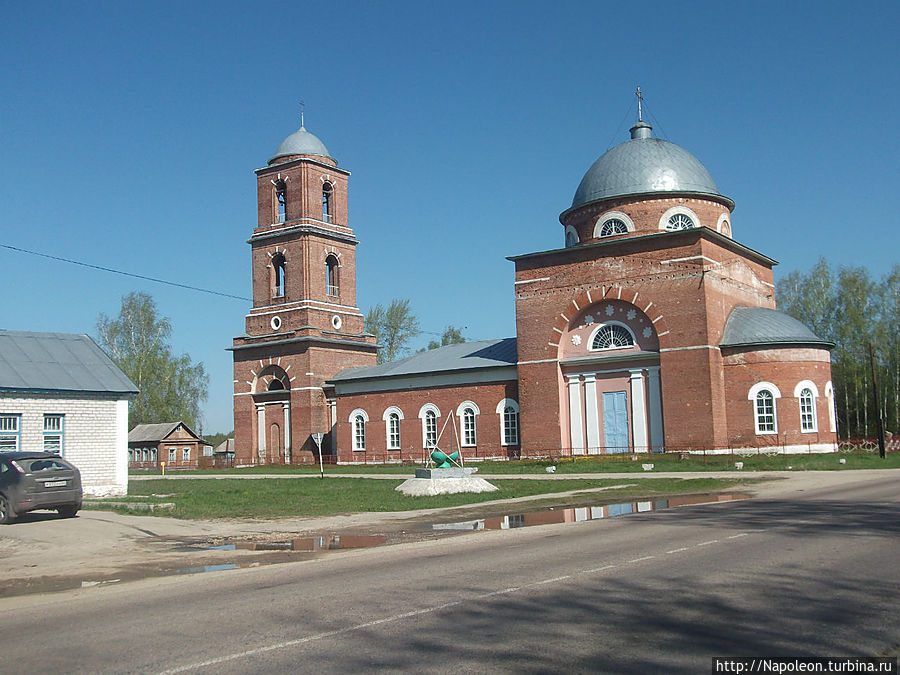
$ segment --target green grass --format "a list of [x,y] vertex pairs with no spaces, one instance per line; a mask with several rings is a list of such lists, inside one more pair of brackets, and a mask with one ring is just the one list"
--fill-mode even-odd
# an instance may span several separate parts
[[[307,517],[364,512],[400,511],[468,505],[487,501],[627,484],[628,479],[499,480],[491,481],[500,489],[496,492],[479,494],[463,494],[428,497],[408,497],[393,489],[403,481],[378,479],[304,480],[274,478],[269,480],[242,480],[238,479],[169,481],[164,479],[132,482],[129,486],[129,497],[142,503],[175,503],[174,510],[154,514],[186,519]],[[646,479],[635,487],[624,487],[596,494],[596,499],[611,502],[679,493],[703,493],[726,489],[738,484],[738,480],[704,478],[700,479]],[[125,507],[112,505],[121,499],[87,501],[84,508],[109,510],[147,515],[147,511],[132,511]]]
[[[891,453],[883,460],[875,453],[843,452],[832,454],[754,456],[746,457],[727,455],[694,455],[682,456],[677,453],[646,455],[638,455],[634,462],[631,455],[617,455],[558,460],[521,460],[505,462],[481,462],[468,464],[477,467],[481,473],[498,475],[541,474],[551,464],[557,466],[556,474],[622,472],[643,472],[642,463],[653,463],[656,471],[703,471],[734,470],[734,461],[743,461],[745,471],[803,470],[845,470],[879,468],[900,468],[900,452]],[[215,469],[169,472],[177,475],[206,474],[226,475],[231,474],[319,474],[319,466],[299,465],[264,465],[238,469]],[[330,465],[325,467],[326,474],[412,474],[412,465]],[[134,470],[131,475],[159,475],[158,471]],[[840,464],[840,458],[846,459],[846,464]]]

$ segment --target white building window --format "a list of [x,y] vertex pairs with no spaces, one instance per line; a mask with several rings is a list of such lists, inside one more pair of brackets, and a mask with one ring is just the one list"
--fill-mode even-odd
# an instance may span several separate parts
[[502,399],[498,405],[496,410],[497,414],[501,415],[501,445],[506,446],[517,446],[519,443],[519,407],[517,402],[512,399]]
[[626,326],[616,323],[605,323],[596,328],[590,340],[590,351],[617,349],[635,346],[635,340],[634,336]]
[[383,418],[386,426],[386,430],[387,449],[392,450],[401,450],[400,422],[403,418],[403,413],[397,406],[391,406],[384,411]]
[[432,449],[437,446],[438,433],[437,428],[437,419],[440,415],[440,410],[433,404],[430,403],[423,405],[419,412],[419,417],[422,421],[422,434],[423,448]]
[[20,425],[21,416],[17,414],[0,414],[0,451],[10,452],[19,451]]
[[43,423],[43,451],[56,454],[62,456],[63,452],[64,426],[64,416],[60,414],[44,414]]
[[622,212],[616,211],[612,211],[604,214],[599,217],[595,224],[593,233],[595,238],[600,238],[633,232],[635,229],[634,223],[628,215]]
[[748,394],[748,399],[753,402],[754,409],[755,431],[757,435],[768,435],[777,433],[777,416],[776,399],[781,397],[780,391],[773,383],[761,382],[752,386]]
[[816,410],[816,399],[818,396],[818,391],[816,386],[811,380],[806,380],[798,383],[795,388],[794,395],[798,399],[801,425],[801,432],[806,433],[814,433],[818,431],[818,424]]
[[176,448],[172,447],[168,448],[168,463],[171,465],[175,463],[176,459]]
[[476,417],[480,412],[476,404],[471,401],[462,402],[456,411],[460,419],[461,437],[461,445],[465,447],[473,447],[477,445]]
[[675,231],[695,228],[700,226],[700,221],[696,214],[690,209],[684,206],[676,206],[667,210],[662,216],[659,221],[658,227],[660,230]]
[[353,451],[366,451],[366,425],[369,420],[366,412],[361,409],[356,409],[350,414],[349,421],[352,426],[352,441]]
[[185,446],[182,450],[182,462],[185,463],[189,463],[190,461],[190,448]]

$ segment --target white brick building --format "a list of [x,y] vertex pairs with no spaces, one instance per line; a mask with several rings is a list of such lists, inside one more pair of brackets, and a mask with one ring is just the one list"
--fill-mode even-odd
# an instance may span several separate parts
[[126,494],[128,471],[127,441],[128,433],[128,402],[139,390],[87,335],[0,331],[0,451],[48,451],[60,454],[80,469],[85,493],[98,496]]

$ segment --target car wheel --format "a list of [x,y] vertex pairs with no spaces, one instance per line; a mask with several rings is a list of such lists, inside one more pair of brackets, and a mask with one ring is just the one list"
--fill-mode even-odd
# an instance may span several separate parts
[[75,516],[79,510],[77,506],[70,505],[68,506],[62,506],[57,508],[58,515],[64,518],[71,518]]
[[6,496],[0,494],[0,524],[7,524],[13,522],[15,519],[15,514]]

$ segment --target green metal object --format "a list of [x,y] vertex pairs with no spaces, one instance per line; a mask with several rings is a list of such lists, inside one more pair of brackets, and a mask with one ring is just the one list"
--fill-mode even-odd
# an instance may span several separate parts
[[448,455],[441,451],[436,450],[431,453],[431,458],[435,464],[435,468],[452,468],[453,464],[458,464],[459,455],[459,451],[456,451]]

